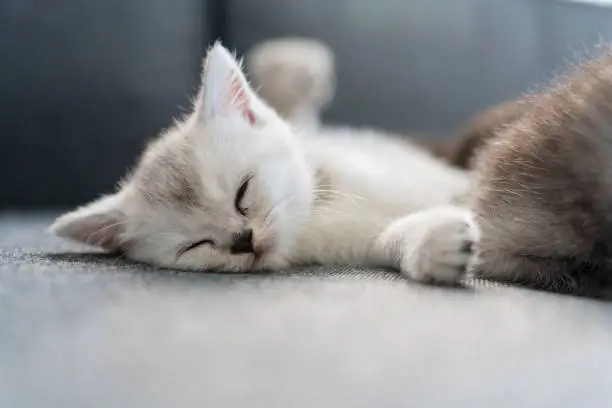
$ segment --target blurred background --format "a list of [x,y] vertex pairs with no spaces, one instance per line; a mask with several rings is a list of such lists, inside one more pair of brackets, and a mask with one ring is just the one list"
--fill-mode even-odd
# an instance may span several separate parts
[[363,125],[404,133],[423,132],[439,138],[451,137],[456,128],[484,107],[516,97],[546,81],[577,55],[612,37],[612,10],[601,1],[521,0],[67,0],[1,0],[0,5],[0,181],[0,210],[63,207],[79,204],[113,188],[115,183],[133,163],[143,145],[189,106],[189,97],[196,91],[202,55],[213,40],[219,38],[242,55],[261,40],[292,35],[313,37],[329,45],[337,57],[338,92],[323,119],[328,123]]

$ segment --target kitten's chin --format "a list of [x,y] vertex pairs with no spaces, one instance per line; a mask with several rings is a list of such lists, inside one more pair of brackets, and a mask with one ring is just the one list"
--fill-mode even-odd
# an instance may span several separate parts
[[271,270],[279,270],[289,268],[290,264],[285,258],[279,255],[273,254],[264,254],[259,258],[254,261],[250,269],[254,271]]

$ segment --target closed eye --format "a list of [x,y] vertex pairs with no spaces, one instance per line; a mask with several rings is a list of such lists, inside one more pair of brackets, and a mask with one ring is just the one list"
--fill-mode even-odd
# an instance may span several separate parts
[[248,208],[244,207],[242,202],[247,191],[251,180],[253,176],[251,175],[244,179],[244,180],[238,189],[235,196],[234,205],[237,212],[244,216],[247,214]]
[[177,256],[178,257],[182,256],[185,253],[198,247],[203,245],[207,245],[214,246],[214,241],[210,239],[202,239],[202,240],[187,244],[187,245],[183,247],[178,251]]

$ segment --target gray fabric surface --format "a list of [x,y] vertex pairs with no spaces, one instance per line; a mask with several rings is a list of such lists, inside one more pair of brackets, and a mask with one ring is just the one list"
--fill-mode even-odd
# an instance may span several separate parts
[[603,407],[612,404],[612,397],[606,389],[612,378],[612,310],[608,303],[475,283],[470,289],[439,289],[410,284],[390,272],[316,268],[271,276],[249,276],[179,273],[126,263],[105,256],[80,254],[88,250],[44,235],[43,230],[50,216],[0,215],[0,408],[131,407],[495,407]]

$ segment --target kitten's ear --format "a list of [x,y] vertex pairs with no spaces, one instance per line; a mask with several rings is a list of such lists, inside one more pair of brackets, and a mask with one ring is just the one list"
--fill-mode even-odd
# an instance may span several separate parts
[[206,122],[213,118],[223,117],[228,118],[242,118],[253,126],[256,120],[252,105],[260,103],[255,93],[249,85],[241,69],[241,64],[218,41],[209,50],[205,59],[202,77],[202,84],[195,105],[195,112],[201,121]]
[[114,251],[119,250],[124,243],[122,237],[124,230],[124,225],[125,217],[119,208],[119,197],[116,195],[109,195],[101,198],[87,205],[65,214],[56,219],[54,223],[48,228],[48,231],[58,236],[76,241],[87,245],[98,246],[110,251]]

